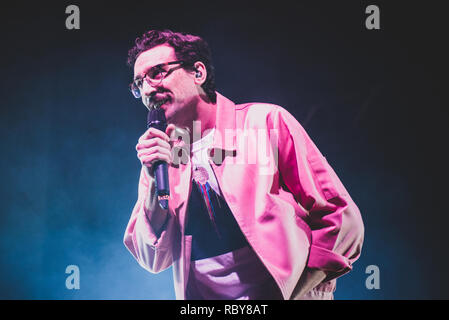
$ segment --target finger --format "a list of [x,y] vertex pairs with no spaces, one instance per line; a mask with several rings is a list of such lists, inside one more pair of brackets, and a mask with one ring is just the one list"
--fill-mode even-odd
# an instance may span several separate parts
[[160,146],[156,146],[151,148],[138,151],[138,156],[139,158],[145,155],[159,154],[163,155],[167,155],[167,156],[171,155],[171,151],[165,148],[159,147]]
[[138,151],[143,149],[147,149],[154,146],[159,146],[164,148],[171,149],[171,147],[169,143],[159,138],[152,138],[154,139],[147,140],[143,140],[139,142],[138,143],[136,146],[136,150]]
[[141,158],[141,164],[151,168],[157,160],[158,161],[164,161],[170,164],[170,157],[166,155],[154,154],[150,155],[146,155]]
[[170,140],[167,134],[164,132],[160,130],[153,127],[152,127],[148,129],[141,137],[142,140],[146,140],[150,139],[154,137],[158,137],[168,142]]
[[176,126],[173,124],[169,124],[166,129],[165,132],[170,138],[171,139],[172,139],[172,135],[176,129]]
[[[157,159],[155,159],[153,155],[149,155],[151,156],[146,156],[141,159],[140,160],[142,165],[148,167],[146,168],[152,169],[152,167],[154,163]],[[150,171],[152,171],[151,169]]]
[[[164,141],[168,143],[170,143],[169,139],[166,135],[165,133],[161,133],[165,136],[162,138],[158,136],[152,136],[148,137],[142,136],[138,139],[138,144],[139,144],[150,141],[155,140],[159,140]],[[137,149],[137,144],[136,147]]]

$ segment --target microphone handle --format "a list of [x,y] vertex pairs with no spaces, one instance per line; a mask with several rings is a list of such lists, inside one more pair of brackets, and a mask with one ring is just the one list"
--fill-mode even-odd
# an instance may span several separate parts
[[[153,173],[155,178],[156,190],[160,207],[164,209],[168,209],[168,202],[170,191],[169,187],[168,168],[167,163],[161,160],[155,162],[152,167]],[[165,132],[167,125],[165,118],[164,111],[158,108],[149,112],[148,117],[148,128],[153,127],[161,131]]]
[[158,197],[159,205],[164,209],[168,209],[168,200],[170,192],[169,188],[168,169],[167,163],[164,161],[158,161],[153,164],[156,187]]

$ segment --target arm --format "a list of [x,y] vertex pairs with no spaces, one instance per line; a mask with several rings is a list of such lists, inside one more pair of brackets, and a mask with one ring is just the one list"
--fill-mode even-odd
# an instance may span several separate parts
[[302,127],[292,115],[282,108],[278,108],[274,121],[279,133],[280,141],[283,145],[279,149],[279,171],[286,186],[292,193],[297,201],[308,213],[307,222],[311,229],[312,238],[308,262],[303,279],[313,279],[305,282],[303,287],[312,288],[321,282],[334,279],[352,270],[352,263],[357,260],[360,254],[364,235],[364,227],[359,210],[333,170]]
[[155,185],[154,178],[147,174],[146,167],[143,166],[140,175],[138,191],[138,198],[131,215],[124,237],[124,244],[141,266],[150,272],[157,273],[162,271],[170,267],[173,261],[173,256],[172,243],[179,232],[179,228],[174,217],[168,211],[159,207],[155,193]]

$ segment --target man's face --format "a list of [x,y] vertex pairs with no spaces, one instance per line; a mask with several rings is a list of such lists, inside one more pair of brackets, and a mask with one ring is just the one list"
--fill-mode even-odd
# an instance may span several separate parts
[[[194,102],[198,97],[198,92],[194,80],[194,71],[187,71],[183,68],[179,68],[179,64],[164,66],[165,70],[169,70],[173,68],[177,68],[162,80],[160,84],[153,86],[144,81],[141,91],[142,101],[148,108],[148,102],[163,102],[161,107],[164,111],[168,122],[180,125],[189,117],[189,112]],[[134,78],[138,77],[142,77],[153,67],[160,64],[178,60],[172,47],[168,45],[164,44],[152,48],[140,54],[135,62],[134,69]]]

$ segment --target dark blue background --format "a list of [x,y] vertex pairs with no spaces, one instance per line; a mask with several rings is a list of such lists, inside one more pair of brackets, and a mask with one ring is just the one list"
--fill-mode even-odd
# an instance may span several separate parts
[[[146,108],[132,97],[127,89],[133,73],[125,64],[128,50],[137,36],[152,28],[167,28],[200,34],[210,43],[216,68],[217,90],[237,103],[255,101],[276,103],[287,109],[299,120],[338,174],[362,212],[366,230],[363,251],[352,272],[339,279],[336,299],[448,299],[447,216],[447,159],[445,155],[448,113],[443,104],[443,61],[447,58],[442,46],[446,36],[444,10],[428,1],[415,4],[405,1],[384,2],[350,1],[296,1],[289,5],[235,2],[201,3],[192,0],[181,3],[146,1],[70,1],[24,3],[15,1],[0,9],[1,29],[0,126],[1,134],[0,299],[174,299],[171,269],[157,275],[150,274],[140,267],[122,244],[123,234],[136,198],[140,165],[134,148],[138,138],[145,130]],[[381,31],[368,31],[365,27],[365,7],[370,4],[378,4],[381,11]],[[81,30],[66,30],[65,7],[77,3],[81,12]],[[78,264],[81,272],[81,290],[66,290],[65,267]],[[365,268],[376,264],[380,269],[380,290],[367,290]]]

